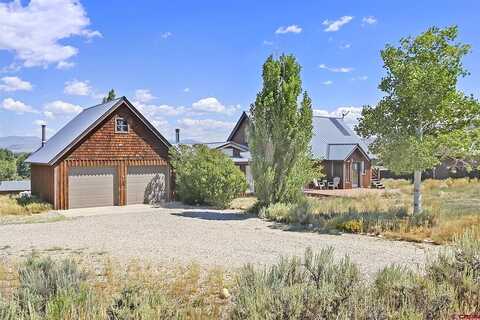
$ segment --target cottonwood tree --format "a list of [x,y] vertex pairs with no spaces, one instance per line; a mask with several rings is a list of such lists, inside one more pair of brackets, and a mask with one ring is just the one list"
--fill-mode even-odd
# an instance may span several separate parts
[[310,142],[312,137],[312,113],[311,100],[306,91],[302,93],[302,85],[300,75],[301,67],[292,55],[283,55],[276,59],[270,56],[263,65],[263,88],[257,95],[255,103],[251,105],[251,113],[249,129],[249,145],[252,156],[252,172],[255,183],[255,191],[261,206],[267,206],[272,203],[297,201],[302,194],[302,187],[314,178],[318,171],[311,160]]
[[376,106],[366,106],[363,110],[359,123],[355,130],[364,137],[376,139],[370,148],[388,168],[399,173],[414,172],[414,213],[422,212],[421,195],[421,175],[424,170],[434,168],[444,158],[449,156],[464,157],[478,150],[475,130],[479,115],[479,104],[472,96],[467,96],[457,89],[457,80],[469,74],[462,64],[462,59],[470,50],[470,46],[456,42],[458,31],[456,25],[443,29],[432,27],[415,38],[409,37],[401,39],[398,47],[387,45],[381,54],[387,74],[382,79],[378,88],[386,94]]

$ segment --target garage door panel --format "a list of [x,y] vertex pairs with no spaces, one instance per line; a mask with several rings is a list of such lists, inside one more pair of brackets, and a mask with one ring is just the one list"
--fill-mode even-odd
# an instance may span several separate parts
[[118,203],[118,186],[116,169],[113,167],[75,167],[69,169],[69,207],[72,208],[90,207],[103,206],[110,206]]
[[161,199],[165,201],[168,188],[167,173],[167,168],[164,166],[133,166],[127,168],[127,204],[138,204],[147,203],[154,199]]

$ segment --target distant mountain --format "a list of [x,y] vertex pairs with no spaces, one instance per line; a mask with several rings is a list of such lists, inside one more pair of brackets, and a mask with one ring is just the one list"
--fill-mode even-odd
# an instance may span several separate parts
[[41,140],[39,137],[31,136],[8,136],[4,137],[0,137],[0,148],[4,148],[16,153],[21,152],[32,152],[39,148],[41,144]]

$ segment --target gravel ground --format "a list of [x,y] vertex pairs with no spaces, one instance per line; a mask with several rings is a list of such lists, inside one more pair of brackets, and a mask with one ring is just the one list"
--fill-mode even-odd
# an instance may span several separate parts
[[153,208],[143,206],[135,206],[69,210],[63,213],[68,219],[50,223],[39,223],[0,225],[0,260],[14,260],[23,256],[34,250],[54,255],[74,253],[88,255],[106,255],[124,263],[134,259],[162,265],[196,262],[205,267],[221,266],[227,269],[239,267],[246,263],[269,264],[276,262],[279,256],[301,255],[307,247],[317,250],[329,246],[334,247],[337,256],[349,255],[367,275],[371,275],[379,269],[392,263],[407,265],[414,268],[422,266],[428,253],[433,253],[437,248],[427,245],[385,240],[373,237],[354,235],[329,235],[298,231],[287,231],[281,226],[241,213],[230,211],[220,211],[205,209]]

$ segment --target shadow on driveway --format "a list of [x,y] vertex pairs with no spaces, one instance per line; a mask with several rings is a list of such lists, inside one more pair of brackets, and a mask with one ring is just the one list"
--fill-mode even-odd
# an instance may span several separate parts
[[257,217],[255,215],[243,213],[228,213],[212,211],[185,211],[178,213],[172,213],[172,215],[187,218],[192,218],[206,220],[224,221],[239,220],[244,220]]

